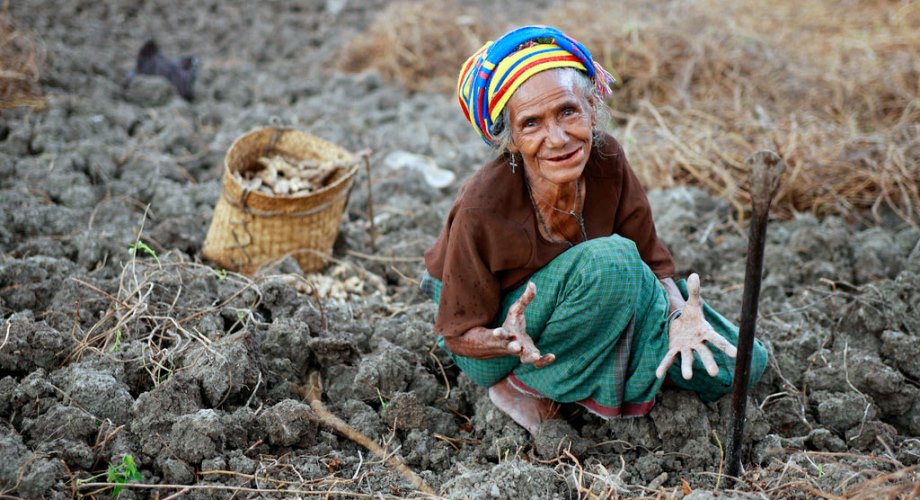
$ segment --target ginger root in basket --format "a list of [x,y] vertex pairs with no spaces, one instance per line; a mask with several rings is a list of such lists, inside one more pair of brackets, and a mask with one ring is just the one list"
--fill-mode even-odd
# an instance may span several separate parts
[[332,164],[321,164],[307,160],[297,162],[280,155],[276,155],[269,157],[260,157],[257,161],[260,168],[249,170],[241,174],[235,171],[234,175],[243,187],[251,191],[256,191],[269,195],[283,195],[306,194],[326,186],[333,178],[341,166]]

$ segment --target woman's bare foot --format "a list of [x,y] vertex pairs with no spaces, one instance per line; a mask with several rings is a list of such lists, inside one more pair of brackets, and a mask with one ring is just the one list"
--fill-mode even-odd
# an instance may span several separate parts
[[541,423],[546,420],[557,418],[559,408],[558,404],[546,398],[538,398],[523,393],[511,386],[507,377],[489,388],[490,399],[496,406],[507,414],[516,422],[529,431],[532,435],[536,435]]

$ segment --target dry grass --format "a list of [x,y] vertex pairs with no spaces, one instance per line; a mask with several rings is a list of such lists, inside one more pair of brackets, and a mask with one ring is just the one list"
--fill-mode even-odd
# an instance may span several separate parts
[[35,109],[43,109],[47,104],[45,98],[40,95],[39,72],[45,56],[44,47],[39,43],[27,32],[18,28],[9,15],[9,0],[5,0],[0,13],[0,109],[23,107],[29,107]]
[[[776,199],[777,213],[787,216],[795,212],[857,216],[869,208],[876,217],[885,206],[918,229],[920,215],[920,12],[913,1],[862,0],[805,2],[790,0],[771,2],[716,0],[689,2],[623,0],[615,5],[600,1],[571,2],[532,15],[535,19],[520,19],[517,24],[536,21],[556,25],[584,43],[622,83],[611,102],[617,122],[616,136],[626,145],[634,167],[648,188],[692,183],[730,200],[742,215],[749,203],[745,157],[759,148],[776,150],[788,164],[784,185]],[[449,13],[459,9],[451,0],[429,0],[420,13],[408,13],[408,3],[391,4],[365,36],[353,42],[350,51],[366,57],[361,64],[345,65],[349,69],[374,68],[412,88],[426,88],[435,82],[454,79],[460,63],[479,44],[470,40],[499,36],[502,31],[456,22]],[[493,18],[485,25],[499,26]]]
[[354,38],[345,48],[339,67],[346,71],[361,71],[371,68],[375,69],[386,79],[399,81],[411,90],[440,91],[450,91],[455,88],[458,68],[493,33],[477,17],[468,13],[456,2],[439,0],[393,2],[381,11],[364,36]]

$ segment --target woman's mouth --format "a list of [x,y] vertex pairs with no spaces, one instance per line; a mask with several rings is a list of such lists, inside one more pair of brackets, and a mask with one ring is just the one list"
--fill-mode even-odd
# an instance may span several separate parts
[[548,158],[548,160],[556,162],[564,161],[573,157],[578,151],[577,148],[576,150],[556,156]]

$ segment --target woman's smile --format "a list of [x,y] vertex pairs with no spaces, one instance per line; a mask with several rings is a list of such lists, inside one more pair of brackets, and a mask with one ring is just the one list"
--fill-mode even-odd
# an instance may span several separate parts
[[[569,152],[564,153],[554,156],[545,157],[545,161],[556,163],[563,163],[568,160],[573,159],[580,160],[580,153],[584,152],[584,147],[578,147]],[[579,158],[575,158],[578,154]]]
[[529,175],[559,186],[572,185],[581,176],[591,150],[594,119],[594,108],[589,97],[582,94],[575,81],[575,72],[547,71],[533,76],[519,87],[508,103],[511,126],[512,143],[509,147],[509,151],[520,154]]

